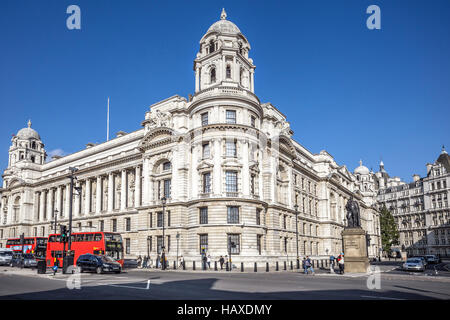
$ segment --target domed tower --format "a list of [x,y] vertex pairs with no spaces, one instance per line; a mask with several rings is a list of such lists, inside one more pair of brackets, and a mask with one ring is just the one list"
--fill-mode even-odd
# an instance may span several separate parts
[[8,168],[15,166],[21,162],[29,162],[41,165],[44,164],[46,158],[46,154],[44,146],[38,133],[33,129],[31,127],[32,124],[30,120],[28,122],[28,126],[18,131],[17,135],[12,138],[12,144],[9,150],[9,159]]
[[254,69],[253,60],[249,58],[250,44],[246,38],[235,24],[227,19],[227,14],[223,8],[220,19],[212,25],[200,41],[200,49],[194,62],[194,68],[196,80],[195,91],[196,93],[207,88],[220,85],[224,86],[239,87],[254,92]]

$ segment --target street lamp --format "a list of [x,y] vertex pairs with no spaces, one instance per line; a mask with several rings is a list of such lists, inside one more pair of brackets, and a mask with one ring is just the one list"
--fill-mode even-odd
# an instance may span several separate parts
[[299,255],[298,238],[298,206],[296,203],[294,206],[295,211],[296,223],[296,254],[297,252],[296,259],[296,268],[299,269],[299,264],[300,266],[299,259]]
[[164,197],[162,197],[161,200],[163,208],[162,215],[162,225],[163,229],[162,248],[162,256],[161,254],[162,262],[162,270],[165,270],[166,268],[165,255],[165,210],[166,200],[168,200]]

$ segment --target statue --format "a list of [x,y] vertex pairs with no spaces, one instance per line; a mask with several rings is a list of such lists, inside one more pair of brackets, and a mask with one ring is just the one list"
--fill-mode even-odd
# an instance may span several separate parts
[[355,227],[360,227],[360,212],[358,202],[353,199],[353,197],[352,196],[348,202],[347,202],[346,206],[347,214],[346,216],[348,221],[347,226],[352,228]]

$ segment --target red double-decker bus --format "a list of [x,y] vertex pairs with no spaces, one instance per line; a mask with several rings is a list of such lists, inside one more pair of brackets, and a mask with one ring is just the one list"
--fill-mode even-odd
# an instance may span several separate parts
[[44,259],[46,257],[47,241],[48,239],[45,237],[25,237],[23,245],[21,243],[21,238],[14,238],[8,239],[6,244],[6,248],[11,248],[15,252],[19,252],[27,254],[34,254],[36,258]]
[[[123,266],[123,244],[121,235],[117,233],[99,232],[83,232],[81,233],[72,233],[71,238],[71,250],[74,255],[74,263],[75,265],[79,256],[85,254],[90,253],[96,255],[107,255],[118,261]],[[54,266],[54,258],[57,258],[59,262],[59,266],[62,266],[64,243],[60,243],[60,234],[50,234],[48,239],[46,255],[47,265]],[[65,247],[67,255],[68,244]]]

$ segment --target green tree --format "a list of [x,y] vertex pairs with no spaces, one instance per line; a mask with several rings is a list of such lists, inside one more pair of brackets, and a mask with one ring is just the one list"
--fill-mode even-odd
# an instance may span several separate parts
[[389,210],[384,206],[382,207],[380,214],[380,221],[381,235],[382,245],[383,251],[388,252],[390,251],[392,245],[395,245],[399,243],[399,232],[393,216]]

